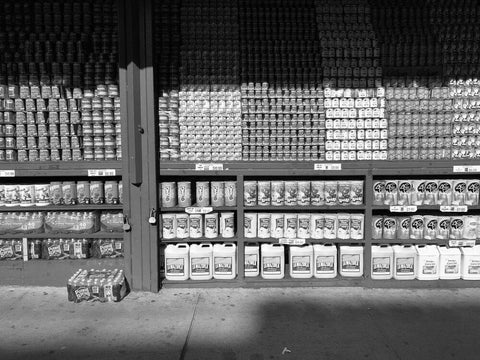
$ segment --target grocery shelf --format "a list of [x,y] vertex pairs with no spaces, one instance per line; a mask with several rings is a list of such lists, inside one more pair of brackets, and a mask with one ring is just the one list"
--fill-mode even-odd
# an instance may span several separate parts
[[374,280],[370,279],[366,282],[365,286],[369,288],[390,288],[413,289],[417,288],[424,289],[445,289],[468,288],[475,288],[480,286],[480,282],[472,280],[429,280],[425,281],[421,280],[397,280],[393,279],[385,280]]
[[[212,206],[208,206],[206,207],[211,207],[213,208],[212,212],[225,211],[236,211],[238,207],[234,206],[220,206],[216,207]],[[185,207],[160,207],[160,211],[161,213],[166,212],[185,212]],[[192,207],[197,207],[196,205],[192,205]]]
[[122,161],[61,161],[55,162],[47,161],[45,162],[28,162],[24,163],[12,162],[0,162],[0,170],[15,170],[15,177],[49,177],[53,176],[62,177],[84,177],[88,176],[88,170],[99,170],[110,169],[115,170],[115,176],[122,176]]
[[163,279],[161,282],[161,288],[183,288],[187,287],[190,288],[234,288],[241,287],[242,283],[238,279],[228,280],[217,279],[205,280],[192,280],[190,279],[182,281],[180,280],[171,280]]
[[104,211],[113,210],[122,210],[124,205],[120,204],[112,205],[108,204],[98,205],[91,204],[89,205],[58,205],[36,206],[15,206],[11,207],[7,206],[0,206],[0,212],[24,212],[55,211],[83,211],[106,210]]
[[273,211],[277,210],[282,211],[345,211],[365,210],[367,206],[363,205],[353,205],[347,204],[349,205],[341,205],[329,206],[325,205],[319,206],[303,206],[299,205],[291,206],[271,206],[273,205],[267,206],[245,206],[243,211]]
[[81,239],[85,238],[89,239],[94,238],[110,238],[123,239],[125,233],[113,232],[95,232],[97,233],[81,234],[77,234],[69,233],[71,234],[61,233],[44,233],[36,234],[32,233],[24,234],[1,234],[0,239],[16,239],[25,238],[36,239],[59,238],[81,238]]
[[[441,212],[440,207],[440,205],[418,205],[417,207],[417,211],[411,214],[417,214],[420,212],[424,211],[433,212],[431,211],[437,212]],[[388,205],[374,205],[370,208],[375,211],[381,211],[390,212],[390,206]],[[476,211],[480,210],[480,206],[479,205],[475,205],[473,206],[467,206],[468,210],[469,211],[473,210]],[[450,212],[442,212],[442,214],[457,213],[465,213],[463,212],[452,212],[448,211]],[[393,214],[397,212],[391,212]]]
[[203,237],[201,238],[193,238],[177,239],[179,238],[171,239],[161,239],[160,241],[163,243],[197,243],[210,242],[214,243],[221,242],[238,242],[238,237],[226,238],[219,237],[215,238],[207,238]]
[[431,240],[419,239],[381,239],[380,240],[372,239],[371,243],[376,244],[392,244],[390,245],[398,244],[402,244],[423,245],[431,245],[429,244],[438,245],[444,245],[448,244],[448,239],[435,239]]
[[[328,243],[341,244],[358,244],[365,243],[364,239],[360,240],[344,239],[313,239],[309,238],[304,240],[306,243],[317,244],[324,244]],[[244,238],[244,242],[249,242],[256,243],[254,242],[263,243],[279,243],[279,238],[260,238],[257,237],[253,238]]]
[[8,260],[0,261],[0,285],[44,286],[66,286],[68,278],[74,274],[78,269],[91,269],[116,268],[123,269],[125,262],[124,258],[104,259],[88,258],[90,259],[46,260],[31,260],[27,261],[17,260]]
[[354,278],[349,278],[338,276],[332,279],[318,279],[313,277],[305,279],[297,278],[293,278],[287,273],[288,269],[287,268],[283,279],[264,279],[260,276],[256,277],[246,277],[244,280],[246,286],[249,287],[259,288],[264,287],[342,287],[363,286],[363,282],[365,281],[364,277]]

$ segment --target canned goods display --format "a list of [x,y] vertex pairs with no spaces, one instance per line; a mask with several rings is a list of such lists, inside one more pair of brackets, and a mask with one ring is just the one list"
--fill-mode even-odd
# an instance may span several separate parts
[[[166,208],[179,206],[180,207],[198,206],[200,207],[205,206],[221,207],[222,206],[236,206],[236,181],[198,181],[196,182],[164,182],[160,183],[160,198],[161,206]],[[192,193],[192,184],[196,185]]]
[[236,230],[233,212],[225,212],[217,213],[215,212],[202,215],[201,214],[171,213],[162,213],[160,218],[161,232],[161,237],[166,240],[171,239],[196,239],[204,237],[212,239],[215,238],[231,238],[235,236]]

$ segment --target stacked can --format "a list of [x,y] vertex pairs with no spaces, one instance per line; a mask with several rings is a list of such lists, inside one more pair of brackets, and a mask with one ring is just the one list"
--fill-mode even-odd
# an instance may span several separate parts
[[160,184],[161,190],[161,203],[162,207],[169,208],[177,206],[180,207],[189,207],[193,204],[200,207],[211,206],[215,207],[232,206],[236,206],[236,181],[196,181],[192,192],[192,182],[163,182]]

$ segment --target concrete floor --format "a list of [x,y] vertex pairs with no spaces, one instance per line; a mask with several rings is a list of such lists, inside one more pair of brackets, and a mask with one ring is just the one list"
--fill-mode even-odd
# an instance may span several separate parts
[[64,288],[40,288],[0,287],[0,360],[21,359],[157,359],[166,360],[189,359],[227,360],[308,359],[406,359],[480,359],[480,289],[444,290],[397,290],[349,288],[227,289],[210,289],[162,290],[159,294],[143,293],[131,293],[121,303],[68,303]]

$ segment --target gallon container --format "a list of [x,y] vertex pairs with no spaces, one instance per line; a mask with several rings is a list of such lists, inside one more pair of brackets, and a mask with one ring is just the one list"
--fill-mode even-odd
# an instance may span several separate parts
[[245,262],[244,266],[245,272],[245,277],[254,277],[258,276],[260,272],[259,267],[260,252],[259,251],[259,245],[255,243],[246,243],[244,248],[245,256]]
[[359,277],[363,276],[363,246],[350,245],[344,245],[340,247],[340,275],[346,277]]
[[396,280],[411,280],[415,279],[415,275],[417,259],[417,254],[416,250],[414,246],[409,244],[403,245],[393,245],[394,257],[394,271],[393,275]]
[[386,244],[380,245],[372,245],[371,264],[371,279],[377,280],[392,279],[393,275],[393,250],[391,246]]
[[417,263],[416,278],[419,280],[439,280],[439,253],[436,245],[416,245],[417,257]]
[[461,278],[465,280],[480,280],[480,244],[473,247],[469,247],[461,248],[462,257]]
[[311,278],[313,275],[313,245],[304,245],[302,246],[291,246],[290,249],[290,260],[289,258],[290,276],[293,278]]
[[213,248],[211,243],[202,243],[198,244],[192,244],[190,247],[190,278],[193,280],[208,280],[212,279],[213,275],[212,265],[213,259]]
[[267,279],[282,279],[284,276],[284,271],[285,259],[284,246],[280,244],[261,244],[261,274],[262,278]]
[[170,244],[166,246],[164,254],[165,262],[165,278],[168,280],[187,280],[189,277],[189,245],[185,243],[179,243],[177,244]]
[[460,269],[461,267],[461,254],[460,249],[456,248],[448,248],[444,245],[438,246],[438,250],[440,254],[440,280],[451,279],[460,279],[461,275]]
[[225,243],[223,244],[215,244],[213,247],[213,278],[218,279],[235,279],[237,270],[236,263],[236,245],[233,243]]
[[337,275],[337,247],[333,244],[316,244],[313,246],[315,263],[314,274],[314,278],[335,278]]

